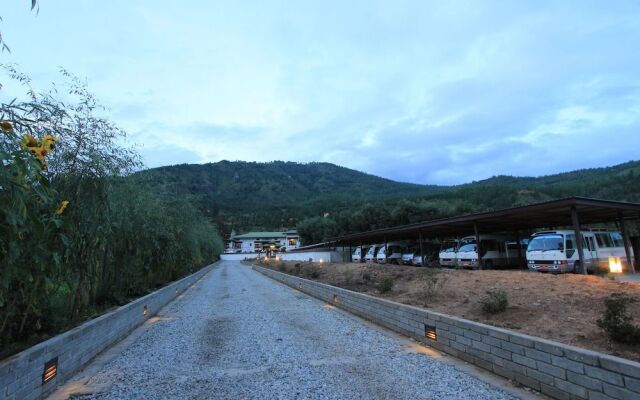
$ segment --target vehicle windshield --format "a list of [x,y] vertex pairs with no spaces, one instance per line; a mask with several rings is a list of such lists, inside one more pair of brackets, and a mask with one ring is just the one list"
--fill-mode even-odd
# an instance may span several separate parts
[[476,251],[476,247],[475,243],[468,243],[459,248],[458,252],[471,252]]
[[457,243],[456,241],[445,241],[442,245],[440,251],[443,252],[454,252],[456,251]]
[[528,246],[527,251],[542,251],[557,250],[564,251],[564,243],[563,236],[558,234],[553,234],[551,235],[547,235],[537,236],[533,238],[530,242]]

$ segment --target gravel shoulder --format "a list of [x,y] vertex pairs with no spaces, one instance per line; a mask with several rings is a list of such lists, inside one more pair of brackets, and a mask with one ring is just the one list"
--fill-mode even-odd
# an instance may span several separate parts
[[450,364],[409,349],[403,341],[306,295],[279,284],[237,262],[222,262],[195,286],[162,310],[155,322],[88,380],[88,387],[101,388],[99,392],[75,397],[85,399],[168,399],[172,398],[215,399],[219,398],[266,399],[298,398],[305,399],[514,399],[513,395]]

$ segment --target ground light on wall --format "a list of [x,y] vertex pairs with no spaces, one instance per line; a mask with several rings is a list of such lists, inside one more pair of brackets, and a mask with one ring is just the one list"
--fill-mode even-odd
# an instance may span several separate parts
[[436,329],[434,326],[430,326],[425,324],[425,337],[430,340],[435,341],[437,340],[437,336]]
[[43,372],[42,377],[42,384],[44,384],[48,382],[54,378],[57,374],[58,362],[58,357],[55,357],[44,364]]
[[608,258],[609,264],[609,269],[610,273],[622,273],[622,267],[621,258],[619,257],[610,257]]
[[143,314],[145,317],[148,313],[148,309],[146,305],[143,308]]

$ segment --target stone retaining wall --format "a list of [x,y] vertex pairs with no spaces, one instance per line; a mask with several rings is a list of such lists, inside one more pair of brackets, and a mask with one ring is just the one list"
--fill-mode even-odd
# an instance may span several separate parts
[[[212,264],[178,281],[112,311],[41,343],[0,362],[0,399],[15,400],[28,400],[41,398],[50,393],[60,384],[75,374],[99,353],[124,338],[134,329],[153,316],[164,306],[200,279],[215,266]],[[44,363],[57,357],[57,376],[43,384]]]
[[[640,399],[640,363],[498,328],[479,323],[394,302],[300,278],[260,267],[253,268],[271,278],[338,307],[397,332],[415,339],[441,351],[515,381],[557,399],[588,399],[592,400],[617,399]],[[426,337],[435,331],[435,341]]]

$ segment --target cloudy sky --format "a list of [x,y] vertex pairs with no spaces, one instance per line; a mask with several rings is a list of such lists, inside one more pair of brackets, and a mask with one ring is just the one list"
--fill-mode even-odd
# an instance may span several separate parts
[[[278,1],[40,0],[40,13],[30,12],[27,0],[2,0],[0,30],[13,51],[0,54],[0,61],[16,63],[43,88],[58,78],[58,65],[86,78],[90,88],[109,109],[109,117],[127,130],[149,166],[234,160],[327,161],[393,179],[420,183],[455,184],[502,174],[542,175],[580,168],[606,166],[640,158],[640,1],[625,1],[353,1]],[[13,96],[5,89],[1,99]]]

